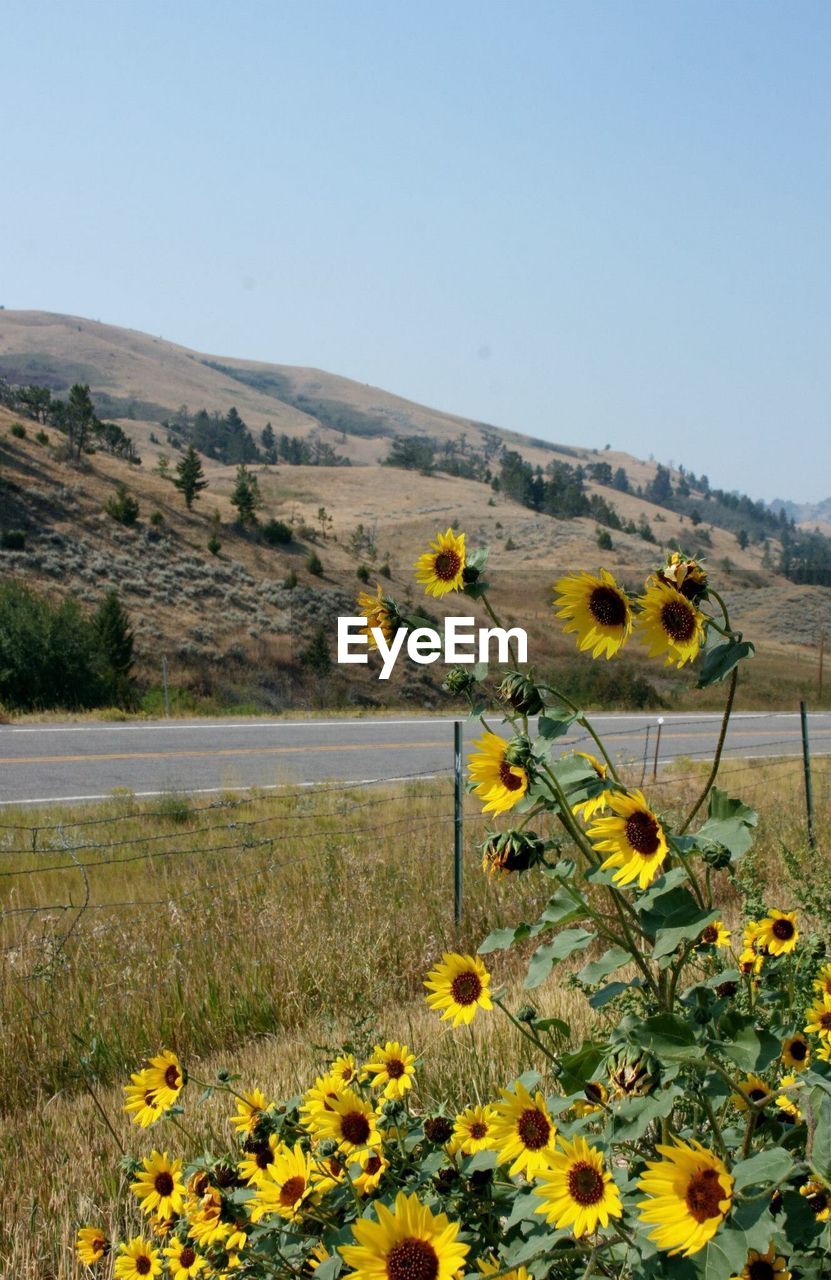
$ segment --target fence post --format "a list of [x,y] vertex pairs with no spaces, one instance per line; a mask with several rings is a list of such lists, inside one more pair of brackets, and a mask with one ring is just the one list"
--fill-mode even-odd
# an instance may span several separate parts
[[640,786],[643,787],[645,781],[648,761],[649,742],[650,740],[651,725],[647,722],[646,727],[646,733],[644,747],[644,752],[641,777],[640,782]]
[[164,695],[165,717],[170,718],[170,705],[168,681],[168,663],[167,656],[163,654],[162,661],[163,687]]
[[810,849],[814,852],[816,845],[813,817],[813,801],[810,758],[806,706],[805,701],[800,701],[800,712],[804,771],[806,800],[808,840]]
[[454,920],[457,927],[461,924],[462,914],[462,864],[463,842],[463,788],[462,765],[462,722],[454,721],[454,728]]
[[657,719],[657,730],[653,768],[653,781],[657,778],[662,727],[664,720],[660,715]]

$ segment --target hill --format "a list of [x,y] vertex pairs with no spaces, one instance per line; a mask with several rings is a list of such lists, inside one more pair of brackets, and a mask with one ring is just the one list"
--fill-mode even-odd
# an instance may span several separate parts
[[[585,702],[685,705],[690,674],[662,671],[634,654],[621,664],[585,664],[551,624],[550,585],[563,571],[605,563],[634,587],[669,544],[703,554],[720,571],[748,633],[764,639],[747,694],[761,705],[788,705],[814,685],[818,633],[831,629],[831,590],[789,582],[774,570],[780,543],[752,504],[734,508],[695,476],[620,452],[550,444],[420,406],[387,393],[323,372],[205,356],[154,337],[81,319],[28,312],[0,312],[0,375],[13,383],[35,383],[61,395],[78,379],[90,384],[99,414],[113,420],[133,441],[142,465],[99,449],[70,461],[61,432],[0,408],[0,529],[25,532],[25,547],[0,551],[0,575],[17,577],[54,594],[74,593],[91,608],[109,585],[117,587],[131,615],[148,708],[159,707],[160,655],[167,655],[182,706],[274,708],[295,705],[439,703],[440,668],[422,668],[382,687],[365,667],[321,678],[299,662],[320,623],[333,635],[335,615],[352,611],[364,577],[404,602],[423,603],[413,590],[412,563],[436,531],[457,522],[473,544],[491,546],[491,573],[513,621],[526,620],[537,667],[556,662]],[[221,417],[236,408],[258,446],[258,460],[250,463],[264,500],[259,525],[277,519],[292,530],[291,542],[275,545],[236,526],[230,499],[237,467],[204,455],[207,489],[189,513],[169,477],[186,438],[175,423],[183,405]],[[259,438],[266,423],[291,440],[324,442],[338,455],[338,465],[287,465],[264,462]],[[479,476],[394,468],[381,463],[398,440],[430,441],[439,467],[467,465]],[[137,523],[125,528],[104,511],[121,483],[140,503]],[[562,476],[571,481],[579,467],[578,516],[558,511]],[[610,509],[612,550],[598,550],[598,531]],[[212,556],[207,542],[216,527],[222,547]],[[619,470],[626,473],[625,493],[610,482]],[[736,537],[743,520],[753,536]]]

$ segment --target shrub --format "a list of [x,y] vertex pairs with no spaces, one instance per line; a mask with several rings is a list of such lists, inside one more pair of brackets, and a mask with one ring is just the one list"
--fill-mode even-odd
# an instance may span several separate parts
[[213,556],[217,556],[221,548],[222,544],[215,529],[212,529],[211,533],[207,542],[207,548]]
[[19,583],[8,582],[0,586],[0,700],[12,709],[25,710],[55,708],[79,709],[99,705],[107,699],[106,682],[103,677],[101,645],[94,625],[71,596],[57,603]]
[[34,438],[39,445],[44,446],[49,443],[49,436],[44,430],[40,429],[36,434]]
[[149,517],[149,522],[152,527],[157,528],[161,526],[164,522],[164,515],[158,510],[154,510]]
[[300,664],[315,675],[327,675],[333,667],[326,628],[321,623],[315,630],[309,643],[299,656]]
[[613,542],[609,530],[600,528],[596,532],[596,539],[598,548],[602,550],[611,550],[613,547]]
[[361,564],[356,571],[356,575],[359,580],[360,581],[365,584],[370,581],[370,572],[367,566]]
[[25,549],[26,537],[24,532],[20,530],[4,530],[0,532],[0,549],[6,550],[21,551]]
[[313,551],[308,557],[306,561],[306,567],[309,573],[318,577],[322,577],[324,572],[323,564],[318,555]]
[[117,487],[116,494],[106,501],[105,508],[108,515],[122,525],[129,527],[134,526],[138,518],[140,509],[137,501],[127,490],[125,484],[121,483]]
[[386,578],[386,579],[390,579],[392,575],[391,570],[389,563],[385,562],[380,566],[379,571],[380,575]]
[[265,542],[272,546],[278,546],[290,544],[294,535],[290,526],[282,520],[271,518],[261,529],[262,536]]
[[290,590],[294,590],[298,584],[298,576],[294,569],[290,569],[284,579],[282,584],[285,589]]
[[23,424],[19,422],[14,422],[10,428],[10,434],[14,437],[20,439],[25,439],[27,435],[26,429]]

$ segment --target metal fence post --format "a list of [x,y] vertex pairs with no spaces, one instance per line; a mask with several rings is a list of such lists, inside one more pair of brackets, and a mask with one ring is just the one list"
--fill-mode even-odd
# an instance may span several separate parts
[[657,717],[657,729],[653,767],[653,771],[652,775],[654,781],[657,777],[662,728],[664,721],[663,717]]
[[168,678],[168,660],[166,655],[163,655],[162,660],[163,688],[164,697],[165,715],[168,719],[170,716],[170,704]]
[[646,775],[648,760],[648,756],[650,737],[651,725],[647,722],[644,747],[644,751],[641,777],[640,782],[640,786],[643,787]]
[[462,914],[463,796],[462,757],[462,722],[454,721],[454,728],[454,920],[457,927],[461,924]]
[[816,850],[816,843],[813,818],[813,799],[806,706],[805,701],[800,701],[800,711],[806,802],[808,842],[812,851]]

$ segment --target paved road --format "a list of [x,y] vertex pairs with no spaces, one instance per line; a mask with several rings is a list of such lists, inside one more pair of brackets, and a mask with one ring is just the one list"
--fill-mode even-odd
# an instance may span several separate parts
[[[127,788],[144,797],[172,790],[207,794],[236,788],[307,784],[328,780],[359,781],[393,779],[444,772],[452,766],[452,718],[389,718],[366,720],[184,720],[72,725],[68,724],[0,726],[0,804],[103,799],[115,788]],[[798,714],[745,713],[733,717],[726,747],[727,757],[794,756],[802,753]],[[712,752],[719,726],[719,715],[673,714],[662,718],[659,763],[682,757],[702,759]],[[609,714],[594,718],[610,749],[626,760],[654,759],[658,721],[654,714]],[[831,713],[818,713],[810,717],[811,753],[831,753]],[[464,724],[466,749],[478,731],[477,724]],[[563,744],[587,745],[583,734],[575,731]]]

